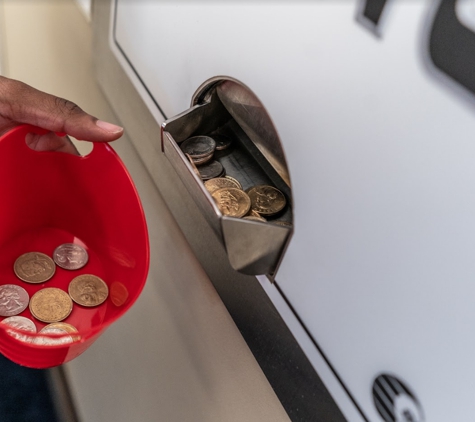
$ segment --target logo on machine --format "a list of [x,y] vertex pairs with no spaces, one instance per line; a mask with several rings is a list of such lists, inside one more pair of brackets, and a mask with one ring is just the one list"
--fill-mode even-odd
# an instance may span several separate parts
[[374,403],[377,410],[385,422],[423,422],[424,420],[422,409],[416,398],[408,388],[398,379],[388,374],[381,374],[374,380],[372,390]]

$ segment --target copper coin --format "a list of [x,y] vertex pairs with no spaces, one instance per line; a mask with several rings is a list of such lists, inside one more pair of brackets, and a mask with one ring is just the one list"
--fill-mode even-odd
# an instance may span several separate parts
[[47,281],[54,275],[56,267],[54,261],[48,256],[39,252],[29,252],[18,257],[14,264],[14,271],[18,278],[26,282],[33,283],[41,283]]
[[31,313],[35,318],[43,322],[49,323],[61,321],[69,316],[72,310],[73,304],[71,299],[67,293],[58,288],[45,288],[36,292],[31,298],[29,306]]
[[221,163],[215,160],[212,161],[204,165],[198,167],[198,170],[203,181],[205,181],[214,178],[223,176],[225,172],[224,168]]
[[225,175],[224,178],[232,180],[235,184],[236,183],[238,188],[241,189],[242,189],[242,186],[240,182],[236,179],[228,175]]
[[76,277],[70,282],[68,290],[70,296],[77,304],[88,307],[92,307],[100,305],[107,299],[109,292],[107,284],[100,278],[94,275],[85,274]]
[[26,290],[18,285],[10,284],[0,285],[0,316],[3,316],[7,317],[17,315],[24,311],[27,307],[29,302],[29,296]]
[[241,189],[240,184],[233,180],[225,177],[226,178],[213,178],[205,181],[204,184],[207,190],[211,193],[221,188],[224,188],[229,187]]
[[260,217],[256,217],[251,215],[246,215],[248,216],[244,216],[243,219],[252,221],[261,222],[267,222],[264,218]]
[[87,264],[88,260],[88,254],[86,250],[81,246],[77,244],[71,243],[66,243],[57,247],[53,253],[53,259],[56,264],[60,267],[64,269],[71,270],[76,270],[82,268]]
[[197,159],[209,156],[209,155],[214,153],[216,147],[216,143],[213,138],[206,136],[195,136],[190,138],[189,138],[180,144],[180,147],[185,154],[189,154],[193,159]]
[[223,188],[213,191],[212,196],[223,215],[228,216],[240,218],[246,215],[250,209],[251,203],[249,196],[243,191],[239,189],[235,188]]
[[251,200],[251,208],[261,215],[271,216],[278,213],[286,206],[286,199],[282,192],[272,186],[264,185],[259,185],[246,190]]

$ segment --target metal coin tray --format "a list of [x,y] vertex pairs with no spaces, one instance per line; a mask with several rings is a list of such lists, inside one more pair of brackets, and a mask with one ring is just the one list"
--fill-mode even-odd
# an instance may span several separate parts
[[[248,88],[236,81],[222,78],[215,78],[204,83],[193,96],[191,108],[164,122],[161,131],[162,151],[166,156],[224,247],[232,267],[242,273],[252,275],[266,274],[272,277],[276,271],[292,234],[292,203],[290,181],[281,144],[270,119],[261,103]],[[244,190],[256,185],[271,185],[280,190],[286,197],[287,205],[281,213],[264,222],[235,218],[223,215],[180,147],[181,143],[192,136],[198,135],[224,135],[232,139],[232,145],[225,150],[215,151],[213,159],[218,161],[224,166],[226,174],[238,180]]]

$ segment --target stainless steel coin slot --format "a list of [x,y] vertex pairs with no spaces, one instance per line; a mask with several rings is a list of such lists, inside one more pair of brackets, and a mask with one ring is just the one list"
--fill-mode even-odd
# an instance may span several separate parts
[[[265,274],[274,276],[290,239],[293,229],[292,202],[290,178],[281,142],[269,116],[259,99],[243,84],[230,78],[218,77],[207,81],[199,87],[194,95],[189,109],[163,123],[161,136],[162,149],[224,247],[232,267],[239,272],[252,275]],[[223,177],[229,178],[229,191],[213,192],[209,186],[215,184],[218,190]],[[226,194],[233,197],[232,207],[226,208]],[[251,208],[245,208],[248,195],[252,203]],[[239,185],[246,194],[241,199]]]

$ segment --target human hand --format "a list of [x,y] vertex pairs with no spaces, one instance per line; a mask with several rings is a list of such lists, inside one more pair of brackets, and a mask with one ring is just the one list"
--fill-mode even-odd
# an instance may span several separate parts
[[95,142],[109,142],[117,139],[123,135],[123,128],[97,119],[84,111],[72,102],[38,90],[22,82],[0,76],[0,136],[17,126],[24,124],[30,124],[51,131],[43,135],[31,133],[27,135],[26,142],[29,147],[37,151],[60,151],[78,155],[77,150],[67,136],[60,137],[55,133],[65,133],[77,139]]

